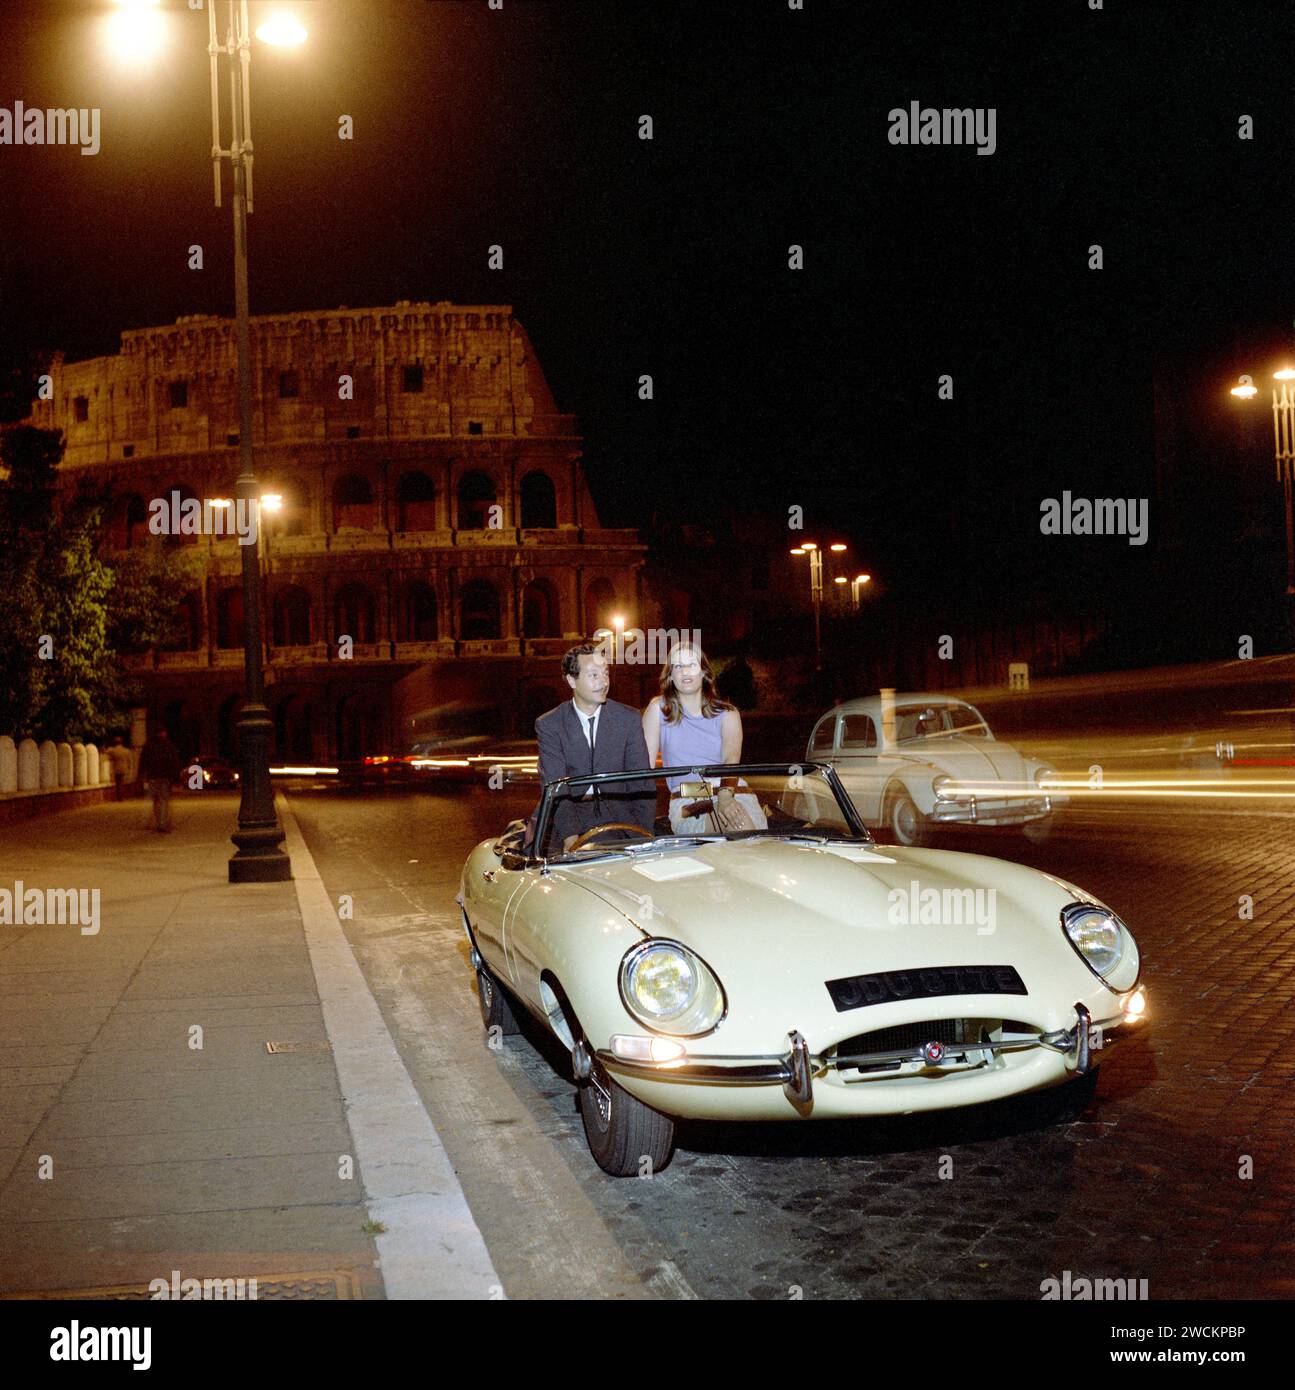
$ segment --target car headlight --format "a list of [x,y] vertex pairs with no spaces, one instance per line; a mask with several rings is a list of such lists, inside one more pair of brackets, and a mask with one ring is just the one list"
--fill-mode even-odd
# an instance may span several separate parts
[[1063,909],[1061,915],[1062,927],[1071,945],[1094,973],[1112,989],[1119,992],[1127,991],[1135,985],[1140,971],[1140,956],[1132,935],[1116,915],[1103,907],[1088,903],[1074,903]]
[[636,1019],[653,1030],[681,1036],[695,1036],[711,1031],[723,1018],[726,1008],[723,990],[714,974],[701,958],[677,942],[663,939],[651,939],[637,944],[626,953],[620,968],[620,991],[625,1006]]
[[932,790],[936,797],[939,798],[946,794],[946,789],[952,786],[953,782],[952,778],[946,775],[941,775],[934,778],[932,784]]

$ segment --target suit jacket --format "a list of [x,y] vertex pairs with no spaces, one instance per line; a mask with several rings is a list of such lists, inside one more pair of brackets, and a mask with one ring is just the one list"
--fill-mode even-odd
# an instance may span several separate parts
[[[539,774],[542,785],[572,775],[628,771],[650,767],[639,714],[634,709],[609,699],[601,707],[592,757],[583,722],[570,699],[538,718],[535,726],[539,747]],[[559,854],[565,838],[606,822],[628,822],[652,830],[655,817],[656,791],[654,782],[636,780],[596,789],[593,796],[586,796],[588,787],[576,787],[556,798],[547,848],[540,846],[540,853]]]

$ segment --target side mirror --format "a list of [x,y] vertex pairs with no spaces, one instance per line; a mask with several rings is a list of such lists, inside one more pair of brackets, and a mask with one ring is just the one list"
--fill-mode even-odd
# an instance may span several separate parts
[[506,870],[519,870],[525,867],[528,862],[526,856],[512,849],[505,849],[501,855],[501,866]]

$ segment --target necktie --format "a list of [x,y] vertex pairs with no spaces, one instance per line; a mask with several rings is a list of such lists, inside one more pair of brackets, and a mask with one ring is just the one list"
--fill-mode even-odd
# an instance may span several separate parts
[[590,752],[590,773],[594,774],[594,755],[596,732],[596,725],[597,715],[588,717]]

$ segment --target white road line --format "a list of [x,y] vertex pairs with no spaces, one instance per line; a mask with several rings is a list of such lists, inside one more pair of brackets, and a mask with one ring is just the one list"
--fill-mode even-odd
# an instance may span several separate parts
[[488,1299],[502,1297],[502,1285],[443,1145],[406,1070],[324,888],[321,877],[283,794],[276,797],[310,956],[371,1219],[386,1224],[386,1233],[375,1236],[386,1293],[390,1299]]

